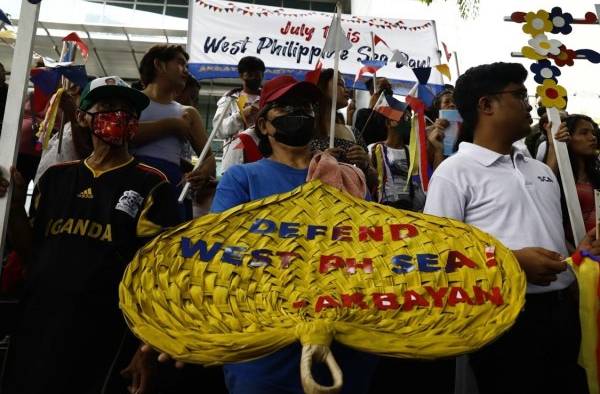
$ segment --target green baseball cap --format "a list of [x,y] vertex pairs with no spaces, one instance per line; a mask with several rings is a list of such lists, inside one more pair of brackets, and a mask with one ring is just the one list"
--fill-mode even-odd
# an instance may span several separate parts
[[150,103],[149,99],[144,93],[132,88],[118,76],[109,76],[107,77],[97,78],[89,82],[82,91],[79,108],[84,111],[89,110],[99,99],[118,97],[125,98],[133,103],[139,115]]

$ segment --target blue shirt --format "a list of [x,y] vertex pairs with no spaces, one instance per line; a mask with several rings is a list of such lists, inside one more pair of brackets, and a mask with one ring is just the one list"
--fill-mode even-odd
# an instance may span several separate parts
[[[218,185],[211,209],[212,212],[220,212],[250,201],[289,191],[305,183],[309,169],[297,169],[269,159],[263,159],[253,163],[233,166],[226,171]],[[226,385],[230,394],[303,394],[300,378],[300,367],[301,347],[299,343],[295,343],[267,356],[252,361],[225,365],[224,369]],[[331,347],[333,353],[343,372],[344,382],[341,394],[361,394],[368,393],[371,378],[378,360],[376,356],[359,352],[334,342]],[[317,382],[324,385],[331,385],[332,381],[324,365],[318,365],[313,368],[313,374]]]

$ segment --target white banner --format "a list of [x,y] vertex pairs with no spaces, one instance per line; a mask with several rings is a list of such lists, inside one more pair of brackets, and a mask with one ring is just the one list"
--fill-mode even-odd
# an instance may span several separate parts
[[[263,60],[267,68],[266,78],[283,73],[292,73],[298,78],[307,70],[312,70],[320,57],[333,14],[314,11],[280,8],[216,0],[197,0],[192,6],[189,36],[190,70],[198,79],[230,77],[237,77],[236,63],[244,56],[256,56]],[[389,61],[393,50],[400,50],[410,67],[431,67],[440,64],[434,21],[428,20],[412,20],[388,19],[342,15],[342,26],[353,46],[340,54],[340,72],[346,74],[346,79],[353,79],[365,61],[374,60]],[[379,76],[384,76],[410,89],[416,80],[413,71],[408,67],[391,62],[376,72]],[[429,84],[442,84],[442,78],[434,67],[429,80]],[[371,43],[371,33],[385,41],[377,44],[373,55]],[[333,66],[333,54],[327,54],[324,58],[324,68]]]

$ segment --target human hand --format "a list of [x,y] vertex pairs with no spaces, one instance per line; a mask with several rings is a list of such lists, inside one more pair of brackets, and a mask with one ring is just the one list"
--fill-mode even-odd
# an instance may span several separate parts
[[428,135],[428,140],[434,148],[436,150],[441,152],[443,150],[443,146],[444,130],[451,124],[447,119],[438,118],[434,123],[431,131]]
[[186,174],[185,175],[183,181],[190,182],[190,187],[194,192],[206,187],[211,186],[216,186],[217,182],[216,178],[215,178],[209,161],[204,159],[204,162],[196,169]]
[[327,149],[323,152],[332,156],[338,161],[342,161],[342,159],[345,159],[346,151],[345,153],[344,149],[337,147],[333,147],[335,148],[329,148]]
[[567,125],[564,121],[561,124],[553,138],[552,136],[552,122],[548,122],[548,127],[546,133],[550,144],[554,145],[554,140],[567,143],[571,140],[571,133],[569,133],[569,128],[568,130]]
[[11,204],[11,208],[23,208],[25,204],[27,193],[27,185],[24,179],[17,169],[13,166],[10,170],[10,181],[0,172],[0,198],[5,197],[8,192],[8,188],[12,182],[14,188],[13,191]]
[[542,286],[547,286],[557,279],[557,274],[567,269],[567,264],[564,257],[558,253],[539,247],[528,247],[518,250],[513,250],[513,252],[526,275],[528,282]]
[[583,250],[587,251],[591,254],[596,256],[600,256],[600,240],[596,238],[596,229],[594,228],[588,232],[584,238],[580,243],[577,248],[578,252]]
[[243,113],[244,118],[248,120],[252,119],[257,115],[258,111],[258,107],[257,107],[254,105],[250,105],[243,109],[242,113]]
[[66,117],[70,120],[74,120],[77,107],[76,106],[75,101],[72,95],[68,94],[67,92],[63,92],[59,103],[59,107],[64,113]]
[[[160,354],[154,350],[150,345],[144,344],[141,348],[141,352],[150,354],[153,358],[157,353],[158,355],[159,356],[155,359],[157,360],[161,363],[166,363],[172,361],[171,357],[167,354],[161,352]],[[175,361],[175,367],[178,368],[183,368],[186,364],[180,361]]]
[[364,170],[368,168],[370,161],[368,153],[359,145],[352,145],[346,152],[346,160],[351,164],[355,165],[360,168]]
[[131,383],[128,387],[128,392],[132,394],[147,394],[155,392],[155,380],[154,378],[156,374],[158,358],[157,357],[157,353],[150,348],[145,351],[142,349],[148,345],[144,345],[138,349],[127,367],[120,372],[121,376],[131,380]]

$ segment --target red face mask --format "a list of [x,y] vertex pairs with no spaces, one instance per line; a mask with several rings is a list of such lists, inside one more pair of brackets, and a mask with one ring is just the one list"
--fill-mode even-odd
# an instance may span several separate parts
[[114,146],[122,146],[125,140],[131,140],[137,131],[139,126],[137,116],[126,111],[105,111],[103,112],[89,113],[92,117],[92,130],[95,135],[107,144]]

